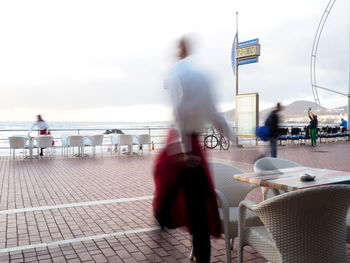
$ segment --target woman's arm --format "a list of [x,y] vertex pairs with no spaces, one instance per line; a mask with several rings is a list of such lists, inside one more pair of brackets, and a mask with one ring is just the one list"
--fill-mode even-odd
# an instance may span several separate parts
[[28,136],[29,138],[32,131],[37,124],[37,122],[34,122],[31,126],[28,131]]
[[310,119],[311,120],[315,119],[314,118],[313,114],[309,108],[308,110],[308,116]]
[[226,120],[220,113],[216,112],[212,121],[214,126],[216,130],[218,130],[220,134],[224,135],[226,137],[231,141],[233,145],[236,145],[236,139],[237,137],[233,129]]

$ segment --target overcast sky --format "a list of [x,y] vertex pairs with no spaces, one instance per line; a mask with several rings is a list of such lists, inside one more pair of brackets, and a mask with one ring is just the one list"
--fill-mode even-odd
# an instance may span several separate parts
[[[13,1],[0,1],[0,85],[1,91],[0,120],[32,120],[37,113],[41,113],[47,120],[54,121],[159,121],[171,119],[171,113],[167,98],[167,91],[163,89],[163,80],[169,67],[174,61],[174,41],[183,34],[190,33],[195,36],[197,53],[193,57],[201,67],[210,74],[214,81],[219,109],[226,110],[234,107],[234,80],[231,64],[231,48],[235,30],[235,11],[239,11],[239,41],[259,37],[261,45],[261,55],[259,63],[240,66],[240,93],[259,92],[261,108],[265,108],[280,100],[285,103],[302,99],[312,99],[309,70],[312,43],[318,23],[329,0],[264,0],[217,1],[171,0],[83,1]],[[320,43],[317,64],[318,85],[346,92],[348,88],[349,34],[349,17],[350,9],[348,0],[337,0],[326,24]],[[334,107],[346,104],[346,98],[321,91],[320,98],[323,106]]]

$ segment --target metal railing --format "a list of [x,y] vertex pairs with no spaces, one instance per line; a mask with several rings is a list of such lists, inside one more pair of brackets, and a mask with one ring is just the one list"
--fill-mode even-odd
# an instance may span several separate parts
[[[61,139],[60,135],[89,135],[104,134],[103,146],[111,146],[110,134],[116,134],[112,132],[107,134],[106,132],[116,130],[115,128],[111,128],[107,129],[103,128],[62,128],[58,129],[49,129],[53,137],[54,135],[55,147],[62,147]],[[118,129],[127,134],[132,134],[136,135],[143,134],[149,134],[153,143],[155,146],[163,144],[163,138],[167,136],[166,130],[170,127],[153,127],[147,126],[145,127],[136,127],[124,128]],[[28,129],[4,129],[0,131],[0,149],[9,149],[9,143],[8,137],[22,133],[22,135],[28,135]],[[35,134],[39,130],[33,130],[31,134]]]
[[[62,146],[61,141],[60,135],[89,135],[104,134],[103,146],[110,146],[111,142],[109,134],[106,134],[106,131],[118,130],[115,128],[55,128],[50,130],[53,136],[54,136],[55,146],[59,148]],[[136,135],[143,134],[148,134],[151,136],[151,140],[155,147],[156,148],[164,144],[165,138],[167,135],[166,131],[170,128],[166,126],[146,126],[142,127],[128,127],[118,129],[127,134],[132,134]],[[21,135],[25,135],[28,133],[28,129],[0,129],[0,150],[9,149],[8,137],[22,133]],[[306,125],[291,125],[285,124],[280,127],[283,128],[288,128],[290,134],[291,128],[304,128]],[[202,134],[203,138],[210,133],[211,128],[207,128]],[[322,126],[334,127],[339,125],[319,125]],[[33,130],[32,133],[33,134],[37,132],[37,130]]]
[[[111,143],[110,134],[117,134],[112,132],[107,134],[106,131],[121,130],[125,134],[139,135],[142,134],[149,134],[151,138],[152,144],[154,145],[155,149],[159,149],[165,143],[165,139],[168,135],[167,130],[169,130],[170,126],[144,126],[140,127],[112,128],[56,128],[50,129],[51,135],[54,136],[55,148],[62,148],[62,142],[61,135],[87,135],[85,136],[100,134],[104,134],[103,144],[102,146],[106,147],[110,147]],[[4,150],[10,150],[8,137],[18,135],[28,135],[28,129],[0,129],[0,149],[1,153],[4,153]],[[211,129],[208,127],[201,135],[200,143],[203,143],[204,137],[210,133]],[[39,131],[34,129],[30,135],[33,135]]]

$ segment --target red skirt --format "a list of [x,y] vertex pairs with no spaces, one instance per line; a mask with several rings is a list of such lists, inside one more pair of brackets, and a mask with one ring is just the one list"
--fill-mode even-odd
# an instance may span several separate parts
[[[44,130],[39,130],[39,135],[51,135],[50,130],[46,129],[42,129]],[[56,145],[54,143],[54,139],[52,142],[52,146]]]
[[[174,163],[173,156],[167,154],[167,150],[170,146],[171,142],[178,133],[174,130],[170,130],[166,146],[160,153],[157,158],[154,165],[154,175],[155,191],[153,201],[153,209],[154,213],[158,210],[178,180],[181,175],[183,167],[181,167],[178,163]],[[208,182],[206,192],[206,206],[210,235],[214,237],[220,237],[221,233],[221,223],[218,210],[217,199],[212,178],[209,171],[206,158],[200,147],[197,136],[192,136],[193,153],[201,158],[200,164],[204,171],[203,177],[205,175]],[[169,217],[171,228],[185,227],[189,228],[189,222],[186,205],[185,196],[182,188],[179,188],[176,194],[170,210],[170,214]]]

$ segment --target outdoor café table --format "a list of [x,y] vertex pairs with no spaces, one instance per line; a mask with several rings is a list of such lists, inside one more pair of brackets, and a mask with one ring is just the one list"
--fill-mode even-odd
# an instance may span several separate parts
[[138,155],[138,152],[134,152],[133,150],[133,146],[136,145],[140,144],[139,143],[139,142],[136,135],[132,135],[133,137],[133,143],[129,145],[128,146],[128,151],[123,154],[130,155]]
[[[84,144],[85,148],[87,146],[91,146],[91,141],[89,137],[89,135],[81,135],[83,136]],[[79,146],[78,149],[78,153],[73,155],[76,157],[88,157],[89,155],[85,153],[84,154],[81,152],[81,148]]]
[[34,143],[34,137],[29,137],[28,139],[28,143],[29,155],[24,157],[24,159],[39,159],[39,155],[33,155]]
[[[275,170],[250,173],[237,174],[233,176],[234,179],[243,182],[254,184],[260,186],[266,187],[277,190],[277,191],[282,190],[287,192],[302,189],[332,184],[350,184],[350,172],[325,169],[314,168],[308,167],[294,167],[292,168],[287,168]],[[305,174],[315,175],[317,177],[312,181],[300,181],[300,175]]]

